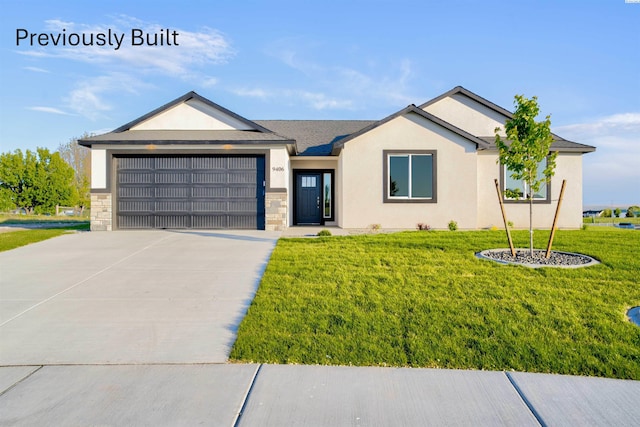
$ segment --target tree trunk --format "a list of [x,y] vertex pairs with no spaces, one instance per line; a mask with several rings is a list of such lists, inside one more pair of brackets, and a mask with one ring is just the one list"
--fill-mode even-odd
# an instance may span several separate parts
[[530,255],[533,256],[533,198],[531,194],[530,193],[529,201],[530,225],[529,229],[530,237]]

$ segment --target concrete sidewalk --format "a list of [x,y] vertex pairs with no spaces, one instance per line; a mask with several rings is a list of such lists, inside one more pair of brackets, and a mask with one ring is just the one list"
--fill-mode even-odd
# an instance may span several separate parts
[[640,418],[640,382],[540,374],[425,369],[236,364],[209,364],[205,365],[38,366],[0,367],[0,426],[83,425],[120,426],[182,426],[201,425],[224,426],[415,426],[438,425],[473,426],[529,426],[546,425],[635,426]]

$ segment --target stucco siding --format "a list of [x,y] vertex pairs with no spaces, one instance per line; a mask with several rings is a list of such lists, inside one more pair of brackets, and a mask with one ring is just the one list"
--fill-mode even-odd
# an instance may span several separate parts
[[107,189],[107,163],[106,150],[102,149],[91,149],[91,188],[96,189]]
[[200,101],[192,99],[179,104],[144,121],[131,128],[132,131],[141,130],[247,130],[251,128],[241,121],[219,110]]
[[444,98],[437,102],[427,106],[424,110],[436,116],[457,127],[477,136],[492,136],[496,127],[503,127],[506,117],[499,113],[461,94],[456,94],[452,96]]
[[[460,228],[476,228],[477,192],[476,180],[477,168],[475,144],[415,114],[399,117],[348,142],[340,155],[341,186],[340,191],[338,225],[344,228],[365,228],[378,223],[384,228],[414,229],[418,223],[425,223],[435,228],[446,228],[449,220],[455,220]],[[436,150],[437,166],[437,203],[383,203],[383,184],[386,179],[383,175],[383,150]]]
[[[555,174],[551,182],[551,203],[534,203],[533,211],[534,228],[551,229],[563,178],[567,181],[558,223],[559,228],[580,228],[582,223],[582,155],[578,153],[560,153],[556,162]],[[480,152],[478,156],[478,228],[485,228],[495,226],[502,227],[503,223],[498,200],[495,188],[494,179],[500,179],[500,167],[496,162],[499,155],[495,152]],[[508,220],[512,221],[515,228],[529,228],[529,205],[525,202],[518,203],[505,203],[505,209]]]

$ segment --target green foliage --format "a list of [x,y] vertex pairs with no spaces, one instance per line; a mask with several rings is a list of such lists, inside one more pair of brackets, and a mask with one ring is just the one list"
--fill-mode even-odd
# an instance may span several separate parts
[[621,209],[619,208],[615,208],[614,213],[615,217],[620,217],[621,215]]
[[[596,257],[603,264],[579,269],[532,269],[520,266],[507,266],[477,259],[473,253],[483,249],[501,247],[503,232],[481,231],[455,233],[435,231],[333,237],[329,239],[280,239],[270,259],[256,296],[239,328],[238,336],[231,353],[231,359],[247,362],[430,367],[462,369],[509,370],[633,379],[640,380],[640,329],[625,319],[626,309],[640,304],[640,288],[637,283],[640,260],[629,248],[638,245],[638,232],[604,227],[592,227],[585,231],[556,231],[557,250],[583,253]],[[516,246],[527,241],[529,232],[515,230],[513,234]],[[543,231],[536,234],[537,244],[545,244],[550,233]]]
[[458,225],[456,221],[452,220],[448,223],[448,227],[450,231],[456,231],[458,227]]
[[61,158],[58,152],[52,153],[47,148],[37,148],[36,153],[28,150],[24,153],[19,149],[12,153],[4,153],[0,155],[0,187],[4,204],[10,204],[16,207],[25,209],[30,213],[54,213],[56,204],[63,205],[74,205],[78,198],[77,191],[73,185],[74,170]]
[[[521,95],[515,95],[516,110],[512,118],[506,121],[505,126],[506,142],[500,137],[501,128],[495,128],[495,142],[499,152],[498,163],[505,166],[513,179],[526,182],[527,192],[524,196],[529,201],[530,209],[530,249],[533,253],[533,196],[540,191],[542,184],[549,183],[554,173],[556,164],[557,152],[550,153],[550,149],[553,142],[553,137],[550,130],[551,121],[548,114],[544,120],[539,122],[535,120],[540,110],[535,96],[529,99]],[[538,165],[547,158],[546,167],[542,174],[542,178],[538,178]],[[507,194],[507,197],[522,196],[524,195]]]
[[85,133],[79,138],[72,138],[65,144],[60,144],[58,148],[60,155],[72,168],[74,172],[74,185],[78,196],[76,204],[82,209],[90,206],[90,180],[91,166],[90,149],[78,145],[78,139],[84,139],[93,135]]
[[317,233],[317,236],[324,237],[332,236],[332,234],[329,230],[325,229],[321,230]]
[[601,214],[600,216],[606,218],[611,218],[612,216],[612,210],[610,209],[604,209]]
[[640,217],[640,207],[638,206],[633,205],[628,208],[626,216],[629,217]]

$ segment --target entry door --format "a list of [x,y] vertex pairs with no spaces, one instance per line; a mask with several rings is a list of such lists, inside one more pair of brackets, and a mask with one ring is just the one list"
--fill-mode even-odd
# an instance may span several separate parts
[[321,224],[322,219],[321,202],[321,185],[322,178],[320,173],[301,173],[297,175],[296,190],[297,195],[296,206],[296,216],[297,224]]

